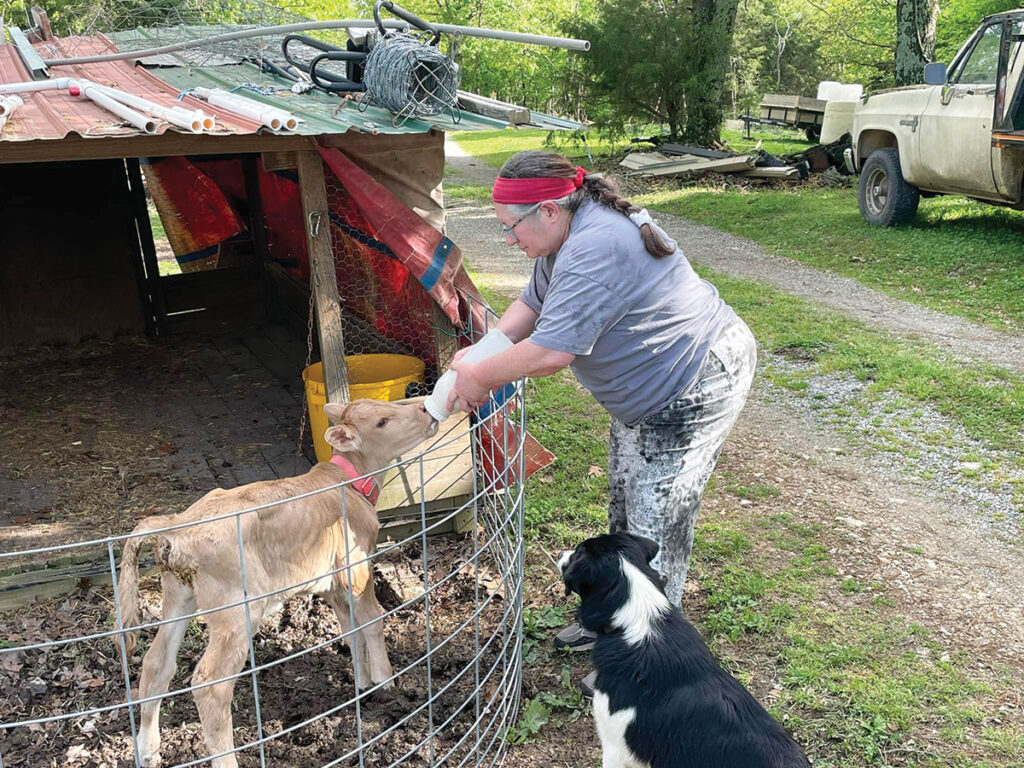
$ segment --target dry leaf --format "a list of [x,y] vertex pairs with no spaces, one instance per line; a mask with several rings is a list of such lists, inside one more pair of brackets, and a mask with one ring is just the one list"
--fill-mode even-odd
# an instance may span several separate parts
[[588,476],[593,477],[601,477],[605,475],[604,470],[600,467],[596,465],[591,465],[588,470]]

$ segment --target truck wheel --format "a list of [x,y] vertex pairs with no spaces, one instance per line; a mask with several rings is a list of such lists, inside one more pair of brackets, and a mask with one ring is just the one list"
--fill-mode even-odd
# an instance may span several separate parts
[[859,208],[864,219],[870,223],[881,226],[895,226],[907,223],[913,219],[918,209],[920,194],[917,187],[908,183],[903,177],[897,148],[881,148],[872,153],[863,166],[859,183]]

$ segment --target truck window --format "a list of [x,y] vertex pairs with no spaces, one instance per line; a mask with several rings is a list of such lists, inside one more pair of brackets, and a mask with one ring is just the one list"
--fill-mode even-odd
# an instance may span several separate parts
[[987,26],[974,48],[956,74],[956,83],[966,85],[996,85],[996,80],[1002,29],[1002,22]]
[[1011,43],[1007,65],[1007,83],[1005,105],[1007,111],[1016,109],[1012,122],[1013,127],[1018,130],[1024,127],[1024,95],[1019,92],[1022,85],[1022,72],[1024,72],[1024,21],[1016,21],[1011,28]]

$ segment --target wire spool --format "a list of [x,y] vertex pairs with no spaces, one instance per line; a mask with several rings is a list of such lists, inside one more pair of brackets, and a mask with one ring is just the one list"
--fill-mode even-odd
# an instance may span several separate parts
[[447,109],[454,111],[457,99],[458,73],[454,62],[434,47],[425,44],[412,35],[401,33],[385,35],[372,49],[367,56],[363,78],[367,91],[374,102],[389,109],[402,119],[436,115]]

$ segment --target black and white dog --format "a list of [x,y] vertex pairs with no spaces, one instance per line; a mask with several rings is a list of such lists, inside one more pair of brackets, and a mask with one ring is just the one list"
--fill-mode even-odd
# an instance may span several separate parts
[[699,634],[665,596],[660,576],[649,564],[659,549],[655,542],[626,532],[586,539],[574,552],[564,552],[558,563],[567,591],[580,595],[579,624],[598,635],[591,655],[597,675],[592,706],[602,747],[604,768],[809,768],[810,763],[797,744],[740,683],[718,666]]

